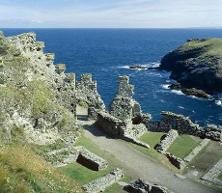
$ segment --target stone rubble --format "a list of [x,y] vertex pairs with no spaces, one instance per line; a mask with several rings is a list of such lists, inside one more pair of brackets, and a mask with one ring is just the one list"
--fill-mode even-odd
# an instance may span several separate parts
[[218,177],[222,172],[222,158],[221,160],[217,162],[215,166],[210,169],[205,175],[201,177],[201,179],[212,183],[217,184],[221,186],[222,186],[222,180],[219,180]]
[[85,185],[83,185],[83,190],[87,193],[96,193],[105,191],[105,189],[109,187],[121,179],[124,175],[122,170],[117,168],[118,169],[116,169],[105,176],[104,176],[93,181]]
[[125,186],[124,185],[124,190],[130,193],[172,193],[174,192],[170,191],[166,188],[162,186],[155,184],[149,183],[151,182],[146,182],[141,179],[139,179],[135,181]]
[[177,131],[172,129],[166,134],[166,135],[160,142],[156,147],[156,150],[161,153],[164,154],[166,153],[170,146],[176,139],[179,135]]

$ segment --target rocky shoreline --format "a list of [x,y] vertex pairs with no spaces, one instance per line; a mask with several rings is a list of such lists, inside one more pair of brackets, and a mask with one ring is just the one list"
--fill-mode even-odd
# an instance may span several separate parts
[[221,52],[222,48],[222,39],[218,38],[213,38],[211,39],[197,39],[189,40],[183,45],[167,54],[162,58],[160,68],[162,70],[166,70],[171,72],[170,78],[175,80],[181,84],[183,88],[190,89],[194,88],[205,92],[209,94],[217,93],[222,91],[222,67],[221,69],[222,56]]

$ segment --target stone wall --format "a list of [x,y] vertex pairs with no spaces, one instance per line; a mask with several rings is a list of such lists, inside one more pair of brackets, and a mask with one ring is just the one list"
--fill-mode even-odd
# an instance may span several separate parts
[[173,165],[177,168],[180,169],[184,169],[186,165],[186,164],[183,159],[179,158],[178,157],[174,155],[169,153],[168,151],[167,153],[165,153],[166,156],[172,165]]
[[165,154],[169,148],[171,144],[175,141],[179,134],[178,133],[176,130],[171,129],[166,135],[160,142],[156,147],[156,150],[161,153]]
[[87,193],[94,193],[103,192],[104,190],[112,185],[118,181],[124,176],[123,171],[118,168],[111,172],[107,175],[97,179],[85,185],[83,185],[83,190]]
[[[143,124],[147,122],[152,118],[149,114],[144,114],[142,111],[139,103],[133,99],[134,90],[134,86],[129,83],[129,77],[127,76],[120,76],[119,79],[118,84],[118,88],[117,93],[112,102],[110,110],[110,114],[114,117],[124,122],[126,125],[124,132],[127,136],[132,135],[130,136],[136,138],[139,131],[140,132],[141,131],[143,134],[144,130],[142,129],[138,129],[142,127],[133,126],[136,125]],[[133,130],[136,131],[137,129],[137,132],[133,132]],[[133,135],[136,134],[135,136]]]
[[155,184],[149,183],[151,182],[146,182],[141,179],[139,179],[129,184],[124,187],[124,190],[130,193],[174,193],[170,191],[166,188],[162,186]]
[[97,90],[97,82],[93,80],[92,79],[92,74],[87,73],[87,74],[82,74],[80,80],[77,80],[76,83],[76,95],[77,99],[79,102],[83,101],[87,103],[89,107],[94,107],[97,109],[105,110],[105,105],[100,96]]
[[108,164],[108,162],[102,158],[93,153],[89,151],[85,148],[81,146],[75,148],[78,152],[79,154],[76,161],[82,165],[89,168],[89,169],[97,171],[107,168]]
[[119,137],[123,136],[126,125],[120,120],[119,119],[114,117],[108,113],[101,111],[97,113],[97,120],[95,124],[98,128],[102,130],[109,135],[113,137]]
[[181,134],[187,134],[197,136],[202,138],[206,138],[217,141],[222,141],[222,128],[213,125],[209,125],[206,127],[202,127],[197,124],[194,123],[187,117],[170,112],[162,112],[161,115],[161,120],[159,121],[152,121],[148,122],[147,127],[152,131],[156,131],[167,132],[172,129],[176,130]]

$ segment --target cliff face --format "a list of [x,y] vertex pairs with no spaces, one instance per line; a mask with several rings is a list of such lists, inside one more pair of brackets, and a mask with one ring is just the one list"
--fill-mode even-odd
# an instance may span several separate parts
[[45,144],[52,143],[61,138],[71,143],[75,141],[79,134],[79,130],[76,125],[76,106],[81,103],[98,108],[104,108],[104,105],[97,91],[96,82],[92,81],[92,78],[88,78],[87,81],[76,81],[74,73],[65,73],[65,64],[54,65],[54,54],[43,52],[44,44],[43,42],[36,41],[36,35],[33,33],[29,33],[11,37],[5,37],[1,32],[0,37],[0,110],[0,131],[2,142],[10,142],[18,135],[23,135],[23,139],[30,143]]
[[201,89],[209,93],[220,92],[222,91],[222,39],[216,38],[211,39],[201,39],[189,40],[183,45],[171,52],[166,55],[162,58],[160,68],[172,72],[171,78],[176,80],[184,86],[184,87]]

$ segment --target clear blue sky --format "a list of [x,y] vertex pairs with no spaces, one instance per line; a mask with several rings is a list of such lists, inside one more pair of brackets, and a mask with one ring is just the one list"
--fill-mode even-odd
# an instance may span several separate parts
[[136,27],[143,28],[170,28],[193,27],[222,27],[222,0],[0,0],[0,27],[64,27],[85,28],[95,27],[104,28],[109,27],[132,28]]

